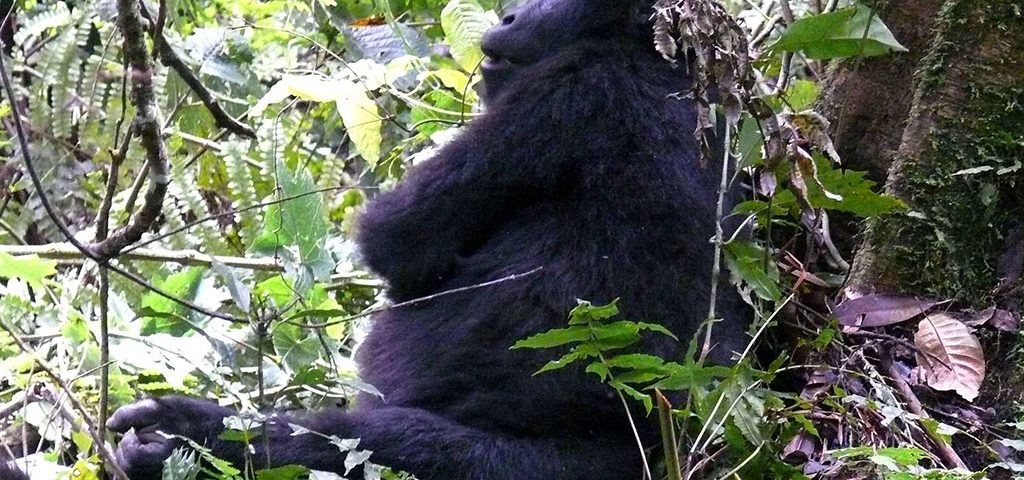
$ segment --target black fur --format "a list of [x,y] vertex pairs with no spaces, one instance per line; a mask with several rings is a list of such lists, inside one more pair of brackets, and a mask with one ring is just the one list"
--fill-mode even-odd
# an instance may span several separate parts
[[29,480],[28,476],[13,465],[1,460],[0,461],[0,480]]
[[[650,29],[644,20],[651,2],[616,0],[540,0],[523,8],[486,37],[485,50],[493,58],[485,65],[488,111],[434,157],[415,169],[395,189],[373,200],[361,220],[358,238],[366,264],[388,281],[393,300],[401,301],[544,268],[533,276],[381,313],[360,352],[362,377],[382,391],[386,399],[361,398],[356,411],[323,413],[289,420],[341,438],[362,438],[360,446],[373,451],[372,461],[412,472],[422,480],[601,479],[640,478],[641,461],[621,404],[611,390],[574,368],[534,377],[532,373],[554,355],[548,351],[508,350],[516,340],[563,325],[577,298],[603,303],[618,298],[624,318],[665,324],[685,340],[683,344],[657,339],[643,346],[647,352],[677,359],[708,309],[718,177],[716,169],[698,166],[693,102],[671,96],[688,88],[684,68],[671,66],[653,50]],[[118,411],[109,423],[114,430],[141,429],[139,435],[128,435],[118,449],[122,464],[136,478],[154,478],[173,444],[150,432],[157,428],[211,443],[216,453],[240,463],[241,450],[214,440],[226,410],[198,400],[166,398],[145,401]],[[343,455],[319,436],[289,436],[290,430],[279,422],[270,428],[270,442],[256,444],[255,465],[296,463],[344,474]],[[722,286],[718,311],[725,316],[714,358],[726,362],[731,350],[742,346],[745,308],[730,287]],[[641,417],[640,427],[649,446],[654,443],[654,428]]]

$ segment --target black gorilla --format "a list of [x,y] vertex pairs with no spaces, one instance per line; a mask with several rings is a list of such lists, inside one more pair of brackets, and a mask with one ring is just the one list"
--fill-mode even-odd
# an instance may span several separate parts
[[[528,278],[456,294],[380,314],[359,353],[363,378],[384,393],[384,399],[362,397],[355,412],[323,412],[289,420],[319,432],[362,440],[360,447],[374,451],[370,461],[409,471],[422,480],[586,479],[622,480],[641,476],[641,460],[622,406],[612,390],[574,369],[532,377],[553,352],[508,350],[515,341],[563,325],[577,298],[606,303],[618,297],[624,318],[664,324],[687,340],[704,318],[708,305],[718,173],[698,166],[694,102],[672,95],[688,89],[685,69],[665,61],[654,51],[649,20],[651,0],[536,0],[507,17],[484,38],[487,113],[391,191],[372,201],[361,220],[358,239],[366,263],[389,283],[392,299],[401,301],[544,268]],[[203,401],[173,397],[142,401],[117,411],[108,425],[125,434],[118,450],[120,463],[135,478],[157,478],[162,462],[176,444],[153,431],[181,434],[213,447],[215,454],[242,464],[242,446],[216,440],[228,410]],[[318,435],[295,435],[280,421],[268,426],[269,442],[257,441],[253,462],[258,467],[299,464],[344,474],[344,455]],[[742,324],[746,311],[731,288],[723,288],[718,311],[728,320],[720,324],[716,358],[723,361],[743,342]],[[677,358],[686,346],[667,340],[653,340],[643,347],[650,353]],[[645,441],[656,430],[639,416]]]

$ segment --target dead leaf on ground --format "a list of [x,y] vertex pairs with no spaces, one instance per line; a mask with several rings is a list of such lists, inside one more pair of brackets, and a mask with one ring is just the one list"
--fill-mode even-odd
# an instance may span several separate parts
[[979,341],[966,324],[947,314],[940,313],[929,315],[921,321],[914,341],[919,350],[916,357],[926,383],[935,390],[944,391],[954,391],[968,401],[973,401],[978,395],[985,373],[985,358]]
[[870,294],[864,296],[845,301],[838,306],[834,312],[841,325],[859,327],[876,327],[896,324],[909,320],[922,314],[940,302],[912,297],[882,294]]

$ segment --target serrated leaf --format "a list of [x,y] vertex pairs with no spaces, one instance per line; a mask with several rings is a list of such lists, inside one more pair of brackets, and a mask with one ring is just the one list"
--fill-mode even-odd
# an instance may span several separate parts
[[830,13],[806,17],[795,22],[786,30],[772,48],[776,50],[792,52],[802,51],[809,59],[827,59],[857,56],[867,57],[881,55],[894,51],[903,52],[908,51],[897,40],[875,12],[865,6],[859,5]]
[[597,320],[604,320],[612,318],[619,314],[619,310],[617,306],[617,300],[605,305],[599,306],[595,306],[590,301],[579,300],[577,306],[572,309],[570,313],[570,325],[582,324]]
[[733,283],[742,283],[750,287],[760,298],[771,301],[778,301],[782,295],[779,285],[780,276],[777,266],[769,254],[761,247],[753,243],[744,241],[735,241],[724,245],[726,263],[732,277]]
[[[166,333],[176,336],[180,336],[191,330],[191,325],[185,320],[193,318],[194,312],[181,305],[154,292],[149,292],[143,298],[139,314],[144,319],[140,331],[144,336],[159,333]],[[191,302],[196,299],[204,273],[204,269],[196,268],[188,268],[182,271],[169,276],[164,280],[155,284],[159,289],[180,299]]]
[[651,396],[622,383],[613,381],[609,384],[617,390],[630,397],[641,402],[644,406],[647,413],[649,414],[653,408],[653,401]]
[[474,72],[484,56],[480,48],[480,42],[485,32],[495,23],[496,17],[487,13],[475,0],[451,0],[444,8],[441,13],[440,19],[452,56],[463,70],[470,72]]
[[663,367],[665,363],[660,357],[646,354],[626,354],[614,356],[608,359],[603,363],[609,367],[627,369],[659,369]]
[[354,450],[347,453],[344,463],[345,465],[345,473],[346,475],[355,467],[362,464],[368,460],[372,454],[372,451],[366,450]]
[[[324,247],[329,227],[321,195],[307,195],[317,188],[308,172],[304,169],[294,173],[279,161],[275,170],[278,183],[277,198],[290,198],[285,202],[271,205],[265,213],[263,230],[250,247],[252,251],[267,255],[277,256],[285,260],[290,277],[294,279],[293,289],[301,294],[310,289],[313,279],[327,280],[336,263]],[[293,248],[298,254],[298,258],[294,258],[289,247]]]
[[968,401],[972,401],[977,397],[985,375],[985,358],[979,341],[965,324],[949,315],[940,313],[930,315],[920,322],[915,338],[915,343],[918,349],[917,360],[927,384],[934,389],[942,391],[954,391]]
[[526,339],[517,342],[510,348],[517,349],[527,348],[532,349],[550,348],[563,345],[585,341],[591,339],[591,331],[589,327],[581,326],[573,326],[568,328],[552,330],[534,335]]

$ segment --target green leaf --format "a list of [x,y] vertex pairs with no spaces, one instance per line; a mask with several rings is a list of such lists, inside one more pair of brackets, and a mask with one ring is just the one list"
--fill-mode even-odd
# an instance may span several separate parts
[[771,301],[780,301],[782,293],[779,286],[780,276],[777,266],[769,254],[761,247],[753,243],[744,241],[735,241],[725,245],[725,259],[734,281],[740,280],[751,288],[760,298]]
[[9,254],[0,252],[0,277],[5,278],[17,278],[25,281],[34,288],[39,289],[43,288],[43,280],[55,274],[56,272],[56,261],[50,260],[43,260],[36,255],[20,256],[16,257]]
[[619,314],[619,310],[617,306],[618,299],[608,304],[599,306],[595,306],[591,302],[579,300],[577,306],[570,313],[570,324],[581,323],[611,319]]
[[645,330],[660,333],[669,337],[677,341],[679,340],[678,337],[664,326],[658,324],[654,324],[642,322],[638,322],[637,325],[641,330]]
[[277,325],[274,330],[272,336],[274,348],[277,354],[281,356],[284,364],[292,372],[308,369],[319,357],[320,344],[315,336],[297,326],[283,323]]
[[599,362],[596,362],[589,364],[585,371],[587,373],[591,373],[597,375],[601,381],[605,381],[611,377],[611,373],[607,365],[603,363]]
[[568,354],[557,360],[551,361],[544,365],[543,367],[533,374],[533,376],[561,369],[578,360],[578,356],[573,354]]
[[628,321],[620,321],[602,325],[593,325],[591,328],[594,338],[592,343],[603,351],[626,347],[634,344],[641,339],[640,333],[640,326],[636,323]]
[[617,390],[630,397],[641,402],[644,406],[647,413],[650,414],[653,408],[653,403],[651,396],[622,383],[613,381],[609,384]]
[[287,465],[285,466],[255,471],[257,480],[295,480],[307,478],[307,474],[309,473],[309,469],[305,467],[297,465]]
[[[866,172],[833,169],[831,162],[816,155],[819,181],[829,192],[841,196],[843,200],[836,200],[824,194],[816,182],[808,182],[808,199],[813,207],[846,212],[866,218],[882,215],[907,208],[905,204],[896,198],[874,192],[875,182],[866,178]],[[775,206],[787,209],[796,209],[796,200],[791,191],[786,190],[778,193],[774,199]]]
[[294,173],[279,161],[276,168],[276,178],[278,182],[278,198],[291,198],[287,201],[269,206],[263,222],[264,229],[254,241],[249,250],[269,256],[275,255],[285,260],[289,274],[294,280],[294,287],[297,292],[304,293],[311,287],[314,278],[323,281],[327,281],[336,264],[324,245],[329,227],[321,195],[302,195],[316,189],[311,177],[305,169]]
[[807,17],[796,21],[786,30],[771,49],[789,52],[802,51],[809,59],[827,59],[857,56],[867,57],[881,55],[894,51],[903,52],[908,51],[896,39],[877,14],[867,7],[859,4],[857,6],[839,10],[835,12]]
[[609,367],[625,369],[662,369],[665,365],[664,360],[656,356],[645,354],[625,354],[609,358],[603,363]]
[[667,363],[664,368],[668,376],[654,385],[654,388],[665,391],[679,391],[688,390],[694,388],[704,388],[710,385],[712,381],[723,378],[727,378],[731,373],[731,369],[723,366],[710,366],[698,367],[697,365],[690,363],[683,365],[676,363]]
[[786,91],[786,95],[787,102],[794,112],[798,112],[810,108],[819,96],[820,90],[818,83],[813,81],[805,80],[796,80]]
[[67,315],[67,319],[61,324],[61,335],[69,339],[76,344],[80,344],[86,341],[90,338],[88,327],[82,314],[75,310],[71,310]]
[[517,342],[510,348],[515,349],[528,348],[533,349],[550,348],[590,340],[592,333],[590,328],[585,326],[574,326],[564,329],[557,329],[537,334],[526,339]]
[[[194,312],[181,305],[154,292],[149,292],[142,299],[140,314],[144,319],[140,332],[144,335],[150,335],[158,333],[166,333],[176,336],[182,336],[193,328],[187,321],[193,320]],[[204,269],[198,268],[188,268],[170,276],[163,281],[156,284],[159,289],[177,298],[191,302],[195,302],[204,273]]]
[[440,19],[452,56],[463,70],[470,72],[474,72],[484,56],[480,48],[480,43],[483,35],[497,20],[493,14],[488,14],[475,0],[451,0],[444,8],[441,13]]

